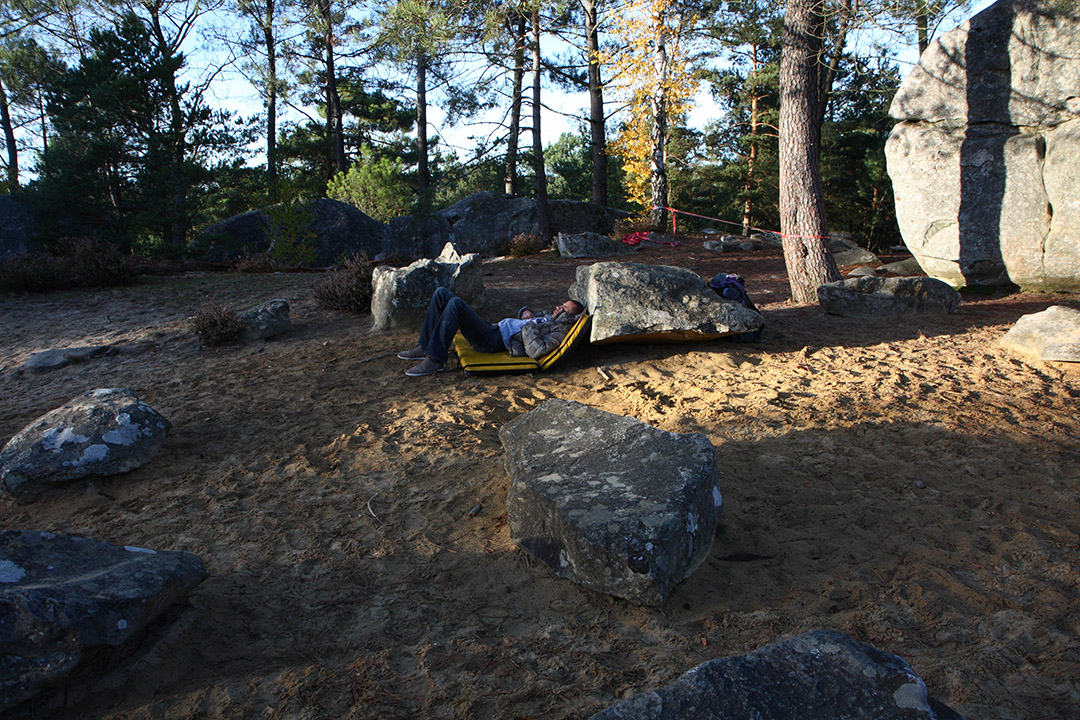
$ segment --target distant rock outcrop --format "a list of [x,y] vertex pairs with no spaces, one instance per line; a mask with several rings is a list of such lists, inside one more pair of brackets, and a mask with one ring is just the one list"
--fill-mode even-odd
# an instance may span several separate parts
[[[351,256],[373,258],[384,252],[387,236],[386,226],[346,203],[326,198],[317,198],[297,205],[294,209],[282,212],[296,213],[298,222],[293,231],[305,234],[303,238],[289,238],[293,241],[308,242],[315,251],[314,265],[322,267],[332,266]],[[244,254],[271,251],[276,240],[271,227],[271,214],[264,210],[256,210],[229,218],[207,227],[195,242],[209,245],[209,249],[203,257],[209,261],[219,262],[234,260]]]
[[[448,242],[453,243],[460,253],[503,254],[515,236],[537,232],[535,200],[481,192],[470,196],[445,209],[435,212],[419,228],[408,218],[392,221],[388,252],[409,257],[432,257]],[[567,200],[551,200],[550,204],[555,231],[570,233],[592,232],[609,235],[613,230],[615,221],[627,217],[628,213],[596,204]]]
[[943,35],[929,47],[895,96],[889,113],[898,121],[885,147],[895,194],[897,217],[904,241],[925,272],[954,286],[1016,284],[1029,291],[1080,291],[1080,136],[1080,11],[1075,3],[1052,0],[1000,0],[957,29]]
[[880,278],[871,276],[853,278],[821,285],[817,289],[819,303],[826,312],[846,317],[879,316],[914,314],[946,314],[954,312],[960,304],[960,294],[943,281],[925,277],[906,277]]
[[452,244],[447,244],[439,258],[419,260],[404,268],[381,266],[373,270],[371,308],[375,330],[387,330],[399,327],[418,327],[422,324],[430,300],[437,287],[446,287],[477,310],[483,306],[486,294],[483,282],[481,261],[478,254],[459,255]]
[[60,685],[97,651],[118,647],[135,637],[208,576],[201,559],[189,553],[153,550],[130,546],[122,547],[92,540],[46,532],[9,530],[0,532],[0,712],[32,698],[47,687]]
[[129,389],[111,388],[90,391],[47,413],[23,428],[0,450],[0,490],[21,502],[31,502],[48,488],[87,476],[112,475],[129,471],[148,462],[162,445],[170,426],[167,420]]
[[722,505],[713,446],[704,434],[683,435],[659,430],[634,419],[608,413],[571,401],[551,399],[503,426],[499,432],[510,482],[507,497],[508,523],[512,540],[560,575],[590,588],[645,605],[661,605],[675,585],[692,573],[708,556]]
[[760,329],[764,323],[762,316],[738,303],[725,301],[698,275],[684,268],[615,262],[600,262],[577,267],[575,283],[570,288],[570,297],[586,306],[592,318],[591,342],[712,337],[749,333]]
[[929,695],[925,684],[903,659],[868,646],[836,631],[816,630],[770,645],[745,655],[711,660],[688,671],[670,686],[623,700],[592,716],[590,720],[725,720],[730,719],[787,720],[963,720],[959,714]]
[[0,199],[0,261],[7,256],[35,251],[39,249],[31,239],[36,229],[36,214],[31,208],[8,195],[2,195]]

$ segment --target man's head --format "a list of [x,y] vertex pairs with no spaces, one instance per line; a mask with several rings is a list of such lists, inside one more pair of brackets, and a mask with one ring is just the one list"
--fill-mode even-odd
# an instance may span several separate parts
[[572,300],[568,300],[560,305],[555,307],[551,317],[556,318],[564,314],[571,316],[576,316],[581,314],[585,307],[579,302]]

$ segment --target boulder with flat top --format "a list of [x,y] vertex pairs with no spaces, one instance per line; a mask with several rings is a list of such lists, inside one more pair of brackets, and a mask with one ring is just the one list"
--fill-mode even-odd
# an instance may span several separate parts
[[709,555],[720,512],[721,498],[713,446],[705,435],[664,432],[633,418],[608,413],[571,401],[552,398],[503,426],[499,431],[510,481],[507,498],[508,523],[511,539],[561,576],[592,589],[645,605],[661,605],[675,586],[693,572]]
[[764,320],[758,312],[720,297],[700,276],[684,268],[606,261],[577,267],[575,283],[570,288],[570,297],[584,305],[592,317],[591,343],[614,342],[706,339],[754,332],[763,326]]

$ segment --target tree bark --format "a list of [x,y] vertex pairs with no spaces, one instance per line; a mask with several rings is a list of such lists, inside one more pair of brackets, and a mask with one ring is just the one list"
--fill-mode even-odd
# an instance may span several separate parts
[[275,0],[266,0],[266,13],[261,23],[267,55],[268,84],[267,93],[267,142],[266,146],[268,198],[271,204],[278,202],[279,196],[277,169],[276,136],[276,112],[278,79],[276,69],[276,47],[273,27],[275,8]]
[[427,120],[426,81],[428,65],[428,59],[424,52],[420,51],[417,57],[416,115],[417,131],[417,185],[420,215],[426,214],[431,204],[430,173],[428,159],[428,124]]
[[652,17],[658,32],[653,57],[656,85],[653,90],[651,101],[651,108],[653,119],[650,138],[651,144],[650,171],[651,177],[651,205],[649,216],[653,224],[662,227],[666,216],[665,208],[668,204],[668,182],[666,170],[666,148],[668,117],[668,105],[667,88],[669,71],[664,17]]
[[18,152],[11,119],[9,106],[5,90],[0,77],[0,124],[3,130],[8,158],[7,167],[8,187],[12,189],[18,187],[18,177],[19,173],[18,162]]
[[605,116],[599,52],[599,26],[597,6],[597,0],[581,0],[585,21],[586,48],[588,56],[588,89],[590,101],[590,150],[592,166],[591,200],[596,203],[607,204],[608,191]]
[[[842,58],[847,36],[854,22],[855,10],[853,6],[853,0],[842,0],[839,5],[840,18],[837,33],[832,45],[827,64],[821,59],[817,64],[822,70],[819,86],[818,103],[818,113],[819,117],[818,126],[819,132],[827,112],[828,104]],[[820,138],[817,146],[820,150]]]
[[541,135],[541,83],[542,67],[540,43],[540,18],[538,10],[533,10],[532,16],[533,87],[532,92],[532,128],[535,184],[535,198],[538,234],[543,243],[550,244],[553,240],[554,234],[547,194],[547,183]]
[[521,113],[523,93],[523,80],[525,72],[525,49],[527,33],[526,17],[520,14],[509,26],[514,33],[515,43],[513,54],[513,83],[510,114],[510,124],[506,156],[504,178],[504,192],[512,197],[516,194],[518,151],[521,128]]
[[793,300],[797,303],[817,302],[816,289],[821,284],[837,280],[840,276],[827,242],[827,228],[820,172],[818,144],[819,133],[817,60],[822,46],[823,0],[787,0],[784,25],[780,73],[779,157],[781,173],[780,184],[780,217],[785,259]]
[[[171,70],[162,77],[164,90],[170,110],[168,143],[166,152],[170,155],[170,167],[166,170],[171,182],[172,200],[171,217],[166,218],[163,235],[167,245],[179,248],[186,246],[188,219],[188,182],[184,168],[187,158],[186,129],[186,120],[176,82],[175,70]],[[162,61],[169,63],[174,57],[173,47],[165,38],[157,5],[148,4],[152,29]]]
[[755,174],[758,151],[758,142],[757,135],[760,122],[759,103],[761,96],[757,93],[758,53],[759,46],[755,43],[751,46],[751,70],[748,80],[751,84],[751,93],[750,130],[749,134],[750,144],[747,161],[747,173],[744,185],[743,228],[742,236],[749,236],[751,228],[753,207],[752,194],[756,187],[756,178]]
[[326,74],[325,83],[327,136],[332,167],[331,176],[339,172],[346,172],[347,166],[344,145],[343,120],[339,94],[337,88],[334,49],[334,32],[331,5],[332,0],[320,0],[320,11],[326,24],[324,41],[325,45],[325,64]]

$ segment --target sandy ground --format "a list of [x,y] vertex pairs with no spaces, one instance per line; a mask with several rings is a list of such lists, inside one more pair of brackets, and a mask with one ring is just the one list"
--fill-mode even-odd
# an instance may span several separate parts
[[[28,507],[0,500],[0,527],[73,533],[122,544],[197,552],[212,575],[143,642],[93,665],[70,686],[10,713],[20,718],[582,718],[634,693],[663,686],[701,661],[751,650],[813,628],[835,628],[906,659],[937,696],[971,718],[1075,718],[1080,702],[1080,505],[1080,372],[1029,364],[1002,351],[997,341],[1018,318],[1069,298],[1020,294],[967,300],[949,317],[852,320],[791,304],[779,253],[707,254],[696,241],[675,249],[649,248],[638,261],[684,265],[707,277],[721,269],[742,273],[768,319],[764,342],[590,347],[541,376],[466,378],[457,370],[419,380],[404,377],[405,364],[390,353],[413,343],[410,333],[370,334],[370,317],[324,312],[312,300],[318,274],[151,277],[128,289],[0,298],[0,441],[77,394],[98,387],[131,386],[175,425],[153,462],[126,475],[80,483]],[[571,399],[677,432],[705,432],[716,447],[727,511],[708,561],[659,608],[640,608],[560,579],[510,543],[505,516],[506,477],[497,429],[552,396]],[[211,299],[240,310],[276,296],[290,299],[297,332],[273,342],[200,350],[185,320]],[[485,263],[489,316],[507,315],[528,300],[543,306],[563,299],[577,262],[547,256]],[[107,343],[123,352],[40,376],[19,371],[29,354],[46,348]]]

